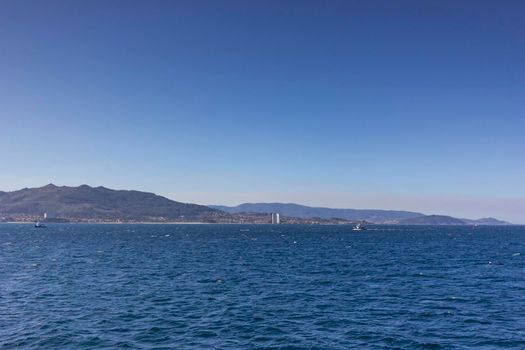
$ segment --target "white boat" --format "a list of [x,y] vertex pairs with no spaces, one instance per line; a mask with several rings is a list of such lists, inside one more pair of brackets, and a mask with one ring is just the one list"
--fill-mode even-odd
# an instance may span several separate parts
[[34,227],[37,228],[45,228],[46,226],[38,221],[38,222],[35,223]]
[[366,230],[366,228],[362,223],[358,223],[353,229],[353,231],[362,231]]

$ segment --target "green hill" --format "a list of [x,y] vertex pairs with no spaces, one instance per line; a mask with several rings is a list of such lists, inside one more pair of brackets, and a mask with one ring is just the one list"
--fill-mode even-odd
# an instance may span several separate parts
[[91,187],[87,185],[82,185],[78,187],[57,186],[50,184],[39,188],[26,188],[17,191],[0,193],[0,217],[8,217],[15,218],[41,216],[45,213],[52,217],[78,221],[90,220],[103,221],[156,221],[160,222],[173,221],[200,221],[213,222],[229,216],[228,214],[221,211],[200,205],[177,202],[151,193],[137,191],[119,190],[114,190],[103,187]]

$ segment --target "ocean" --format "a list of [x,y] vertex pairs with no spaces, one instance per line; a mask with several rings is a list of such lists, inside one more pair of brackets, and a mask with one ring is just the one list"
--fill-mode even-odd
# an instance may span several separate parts
[[435,349],[525,349],[525,226],[480,227],[452,226],[372,226],[365,232],[353,232],[351,226],[235,225],[119,225],[50,224],[43,230],[22,224],[0,224],[0,348],[7,349]]

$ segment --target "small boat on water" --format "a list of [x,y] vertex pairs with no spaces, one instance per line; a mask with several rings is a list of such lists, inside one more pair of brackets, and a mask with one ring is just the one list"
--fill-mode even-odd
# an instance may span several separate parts
[[362,223],[358,223],[353,229],[353,231],[362,231],[366,230],[366,228]]
[[34,226],[36,228],[45,228],[46,226],[47,225],[40,223],[42,222],[36,222]]

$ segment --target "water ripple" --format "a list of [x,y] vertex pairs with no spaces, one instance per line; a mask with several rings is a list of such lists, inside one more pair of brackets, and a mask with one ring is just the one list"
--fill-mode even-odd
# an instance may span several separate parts
[[346,226],[131,225],[50,225],[46,230],[36,230],[29,225],[0,224],[0,348],[51,349],[346,349],[525,349],[525,255],[525,227],[446,227],[377,227],[364,233],[356,233]]

